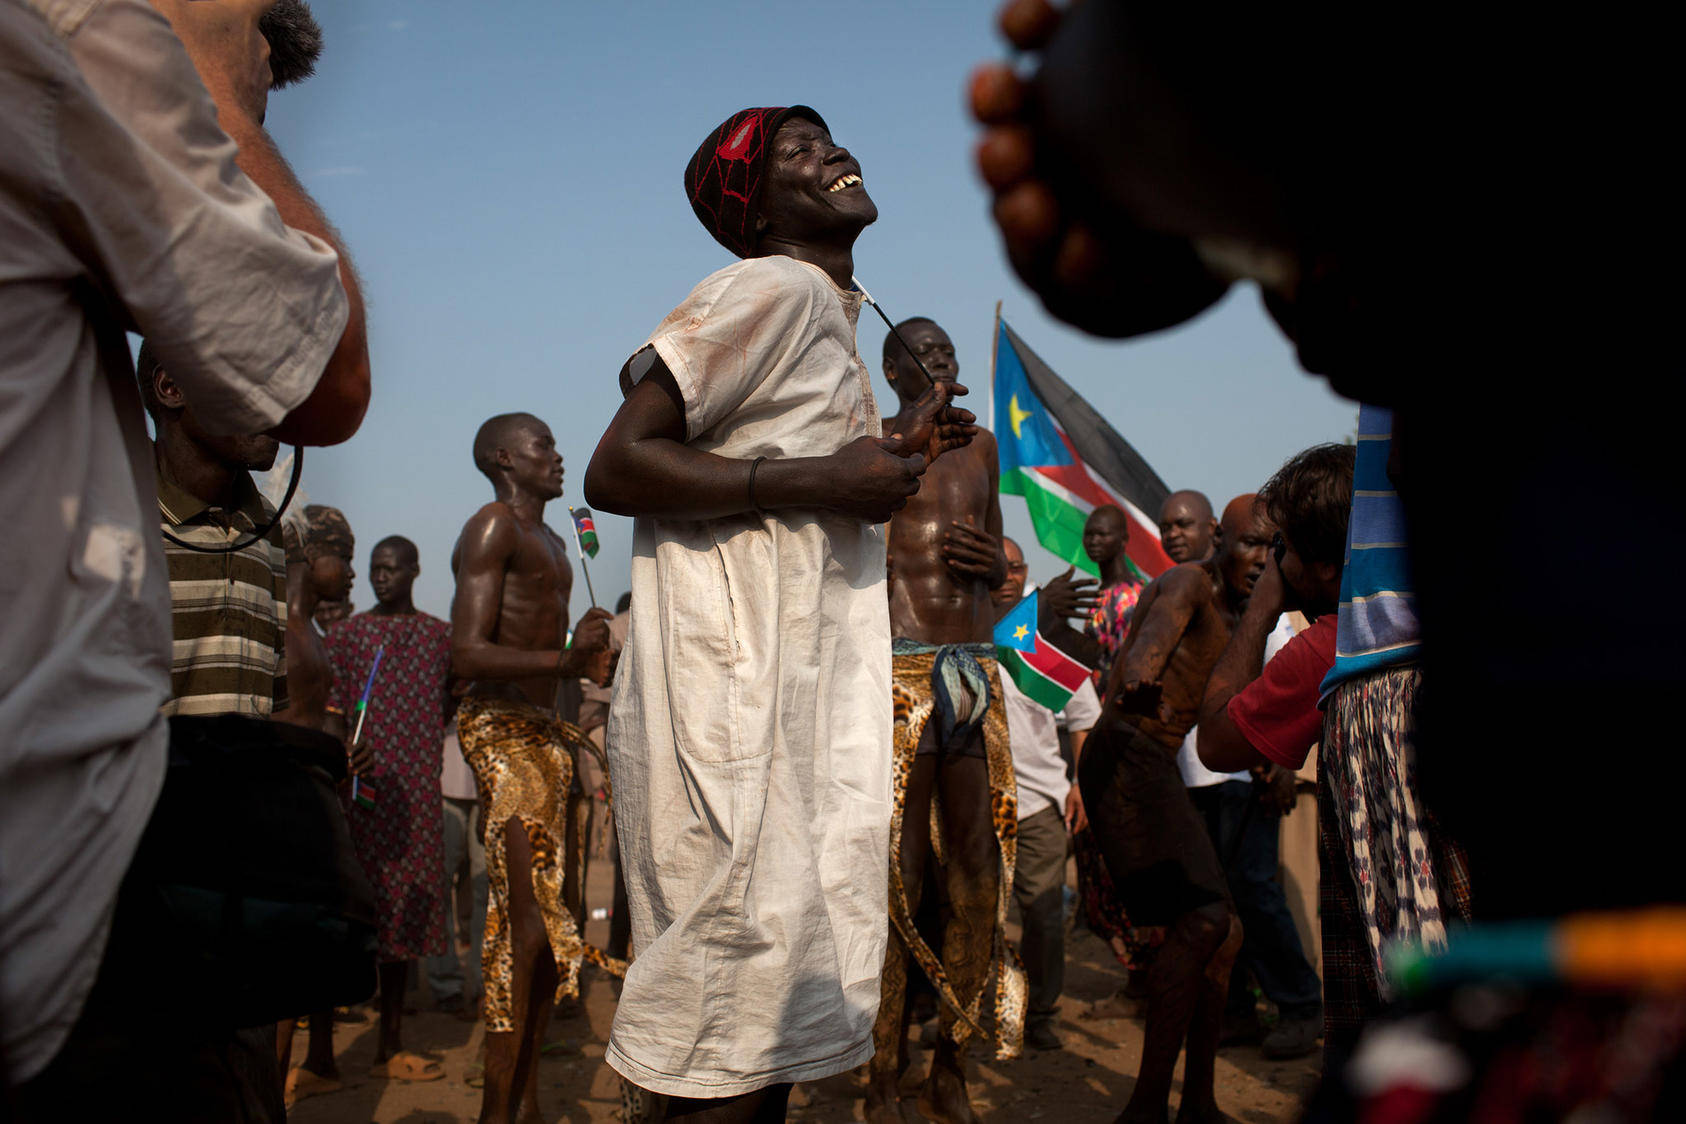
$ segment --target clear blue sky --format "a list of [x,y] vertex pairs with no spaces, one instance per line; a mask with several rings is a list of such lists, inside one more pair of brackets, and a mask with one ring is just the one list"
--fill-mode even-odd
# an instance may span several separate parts
[[[271,97],[269,127],[305,184],[346,237],[368,296],[375,391],[367,421],[352,443],[308,454],[304,485],[311,499],[343,508],[358,537],[356,605],[368,608],[367,551],[384,535],[402,533],[419,543],[422,567],[415,598],[423,610],[447,616],[451,593],[449,554],[462,523],[492,495],[469,457],[476,426],[493,413],[525,409],[550,422],[567,462],[566,498],[550,507],[552,525],[565,532],[592,449],[618,404],[618,367],[697,281],[732,260],[697,224],[680,185],[685,162],[709,130],[744,105],[808,103],[825,116],[837,141],[855,152],[882,217],[856,244],[857,275],[895,318],[929,315],[951,332],[979,415],[986,413],[993,308],[1129,438],[1171,486],[1200,488],[1217,503],[1258,486],[1290,454],[1317,441],[1343,439],[1355,429],[1356,409],[1301,372],[1251,289],[1238,289],[1210,313],[1176,330],[1129,344],[1095,340],[1053,322],[1007,267],[969,156],[977,134],[964,113],[963,85],[976,62],[1003,56],[988,3],[582,3],[413,0],[322,0],[314,5],[328,43],[315,78]],[[590,566],[600,601],[610,605],[627,584],[631,521],[600,515],[601,554]],[[860,349],[876,376],[884,330],[870,311],[861,318]],[[1029,547],[1033,539],[1020,498],[1003,498],[1008,531]],[[1064,566],[1031,548],[1031,576],[1040,581]],[[576,581],[574,613],[587,607],[584,581]],[[880,402],[894,399],[879,377]]]

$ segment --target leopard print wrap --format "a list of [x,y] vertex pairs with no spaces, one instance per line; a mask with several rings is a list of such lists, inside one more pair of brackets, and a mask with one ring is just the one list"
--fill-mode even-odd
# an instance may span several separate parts
[[[995,660],[980,659],[992,682],[991,702],[983,723],[986,760],[991,795],[993,827],[999,846],[1001,866],[992,967],[976,994],[961,998],[954,994],[942,962],[916,930],[901,872],[902,823],[908,785],[920,736],[936,705],[931,682],[935,653],[894,655],[892,665],[893,755],[893,803],[891,828],[889,905],[892,923],[942,999],[959,1017],[953,1021],[952,1037],[962,1043],[974,1033],[988,1037],[981,1023],[981,1010],[991,974],[995,979],[994,1041],[996,1058],[1006,1060],[1020,1055],[1028,994],[1027,980],[1017,953],[1005,937],[1016,860],[1017,794],[1002,694]],[[932,794],[932,841],[941,862],[941,837],[938,801]]]
[[565,837],[565,808],[573,773],[572,749],[595,753],[595,747],[575,726],[540,708],[511,700],[468,697],[458,709],[458,732],[464,756],[474,773],[480,792],[487,872],[490,889],[482,958],[486,1028],[489,1033],[514,1032],[511,997],[513,968],[505,828],[511,817],[525,830],[532,852],[532,887],[558,971],[557,1000],[577,995],[580,962],[587,959],[616,975],[624,975],[625,964],[584,943],[564,898],[564,879],[569,868],[580,869],[580,840]]

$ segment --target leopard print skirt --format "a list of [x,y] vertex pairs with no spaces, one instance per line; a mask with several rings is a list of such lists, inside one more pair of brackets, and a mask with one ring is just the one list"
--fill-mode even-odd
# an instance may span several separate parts
[[581,960],[590,960],[616,975],[624,975],[625,964],[584,943],[562,891],[569,866],[579,862],[580,839],[565,839],[565,810],[573,775],[572,750],[595,753],[595,748],[577,727],[536,706],[509,700],[471,697],[463,700],[458,711],[458,733],[464,756],[475,775],[482,803],[489,896],[482,957],[486,1028],[489,1033],[509,1033],[515,1030],[512,1012],[513,965],[505,827],[513,818],[525,832],[532,852],[532,888],[558,972],[557,1001],[577,995]]
[[[1009,1059],[1020,1055],[1028,995],[1027,980],[1016,951],[1006,939],[1006,923],[1014,879],[1017,830],[1017,792],[1002,693],[994,660],[980,660],[992,682],[991,699],[983,726],[993,828],[998,842],[1001,866],[991,969],[974,995],[956,996],[942,962],[917,931],[901,874],[902,825],[909,779],[922,733],[935,708],[932,680],[935,653],[894,655],[892,665],[893,727],[893,803],[891,829],[889,905],[892,923],[944,1003],[957,1013],[953,1034],[963,1043],[973,1032],[987,1037],[980,1014],[991,976],[995,984],[994,1036],[996,1058]],[[940,828],[933,822],[932,839],[940,863]],[[931,809],[934,820],[940,813],[935,798]]]

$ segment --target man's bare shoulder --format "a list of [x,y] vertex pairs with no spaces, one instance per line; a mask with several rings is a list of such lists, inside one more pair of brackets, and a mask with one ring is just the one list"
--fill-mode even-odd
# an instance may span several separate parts
[[519,521],[507,505],[500,501],[493,501],[480,508],[465,524],[458,540],[457,554],[470,559],[509,554],[515,550],[523,531]]
[[1155,592],[1159,601],[1184,602],[1196,605],[1211,599],[1212,593],[1211,577],[1204,562],[1188,562],[1174,566],[1154,580],[1142,594],[1142,600],[1146,600],[1148,592]]

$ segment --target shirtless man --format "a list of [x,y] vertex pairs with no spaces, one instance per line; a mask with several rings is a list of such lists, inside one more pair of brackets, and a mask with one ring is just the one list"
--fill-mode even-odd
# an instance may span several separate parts
[[1199,715],[1205,684],[1264,565],[1272,528],[1253,495],[1235,498],[1224,511],[1220,545],[1213,559],[1176,566],[1147,587],[1136,606],[1130,633],[1108,679],[1103,719],[1087,743],[1077,770],[1084,804],[1121,901],[1136,925],[1166,925],[1168,933],[1147,974],[1148,1009],[1142,1059],[1134,1093],[1119,1120],[1164,1122],[1175,1061],[1186,1034],[1189,1043],[1178,1121],[1221,1120],[1213,1089],[1215,1054],[1230,970],[1243,935],[1232,906],[1222,865],[1186,792],[1177,764],[1179,748]]
[[[897,702],[894,747],[898,780],[892,829],[889,937],[867,1098],[868,1120],[901,1121],[897,1084],[903,1063],[909,954],[928,972],[942,999],[941,1034],[919,1102],[920,1111],[933,1120],[975,1121],[964,1082],[964,1043],[974,1029],[992,964],[1003,952],[1004,894],[1011,892],[1016,816],[1011,807],[1016,791],[991,640],[995,615],[990,591],[1005,578],[996,440],[981,428],[970,445],[931,465],[907,506],[893,517],[889,528],[890,618],[894,645],[893,690]],[[906,348],[891,334],[884,342],[883,371],[906,411],[934,381],[953,384],[959,373],[953,346],[945,331],[927,318],[914,318],[897,326]],[[933,851],[931,806],[934,798],[941,808],[941,849],[950,900],[939,961],[913,927]],[[940,701],[933,685],[934,665],[957,671],[964,686]],[[1001,1049],[1015,1054],[1022,1026],[997,1024]],[[1007,803],[1003,824],[992,821],[1002,791]],[[900,416],[886,426],[886,433],[905,424]]]
[[1211,556],[1219,528],[1208,499],[1203,493],[1193,490],[1180,490],[1167,497],[1159,512],[1158,525],[1162,546],[1168,556],[1177,563],[1206,560]]
[[530,414],[494,416],[480,427],[472,447],[476,466],[492,482],[496,498],[467,521],[452,555],[457,584],[452,610],[452,669],[470,682],[457,714],[460,743],[478,781],[491,897],[482,961],[487,1031],[485,1082],[480,1120],[489,1124],[538,1120],[536,1062],[555,999],[576,994],[580,958],[585,954],[570,907],[580,888],[570,884],[577,835],[565,821],[579,731],[556,715],[559,681],[588,676],[602,683],[608,676],[610,613],[592,608],[581,620],[566,648],[572,575],[562,539],[542,521],[545,504],[562,495],[563,463],[548,425]]

